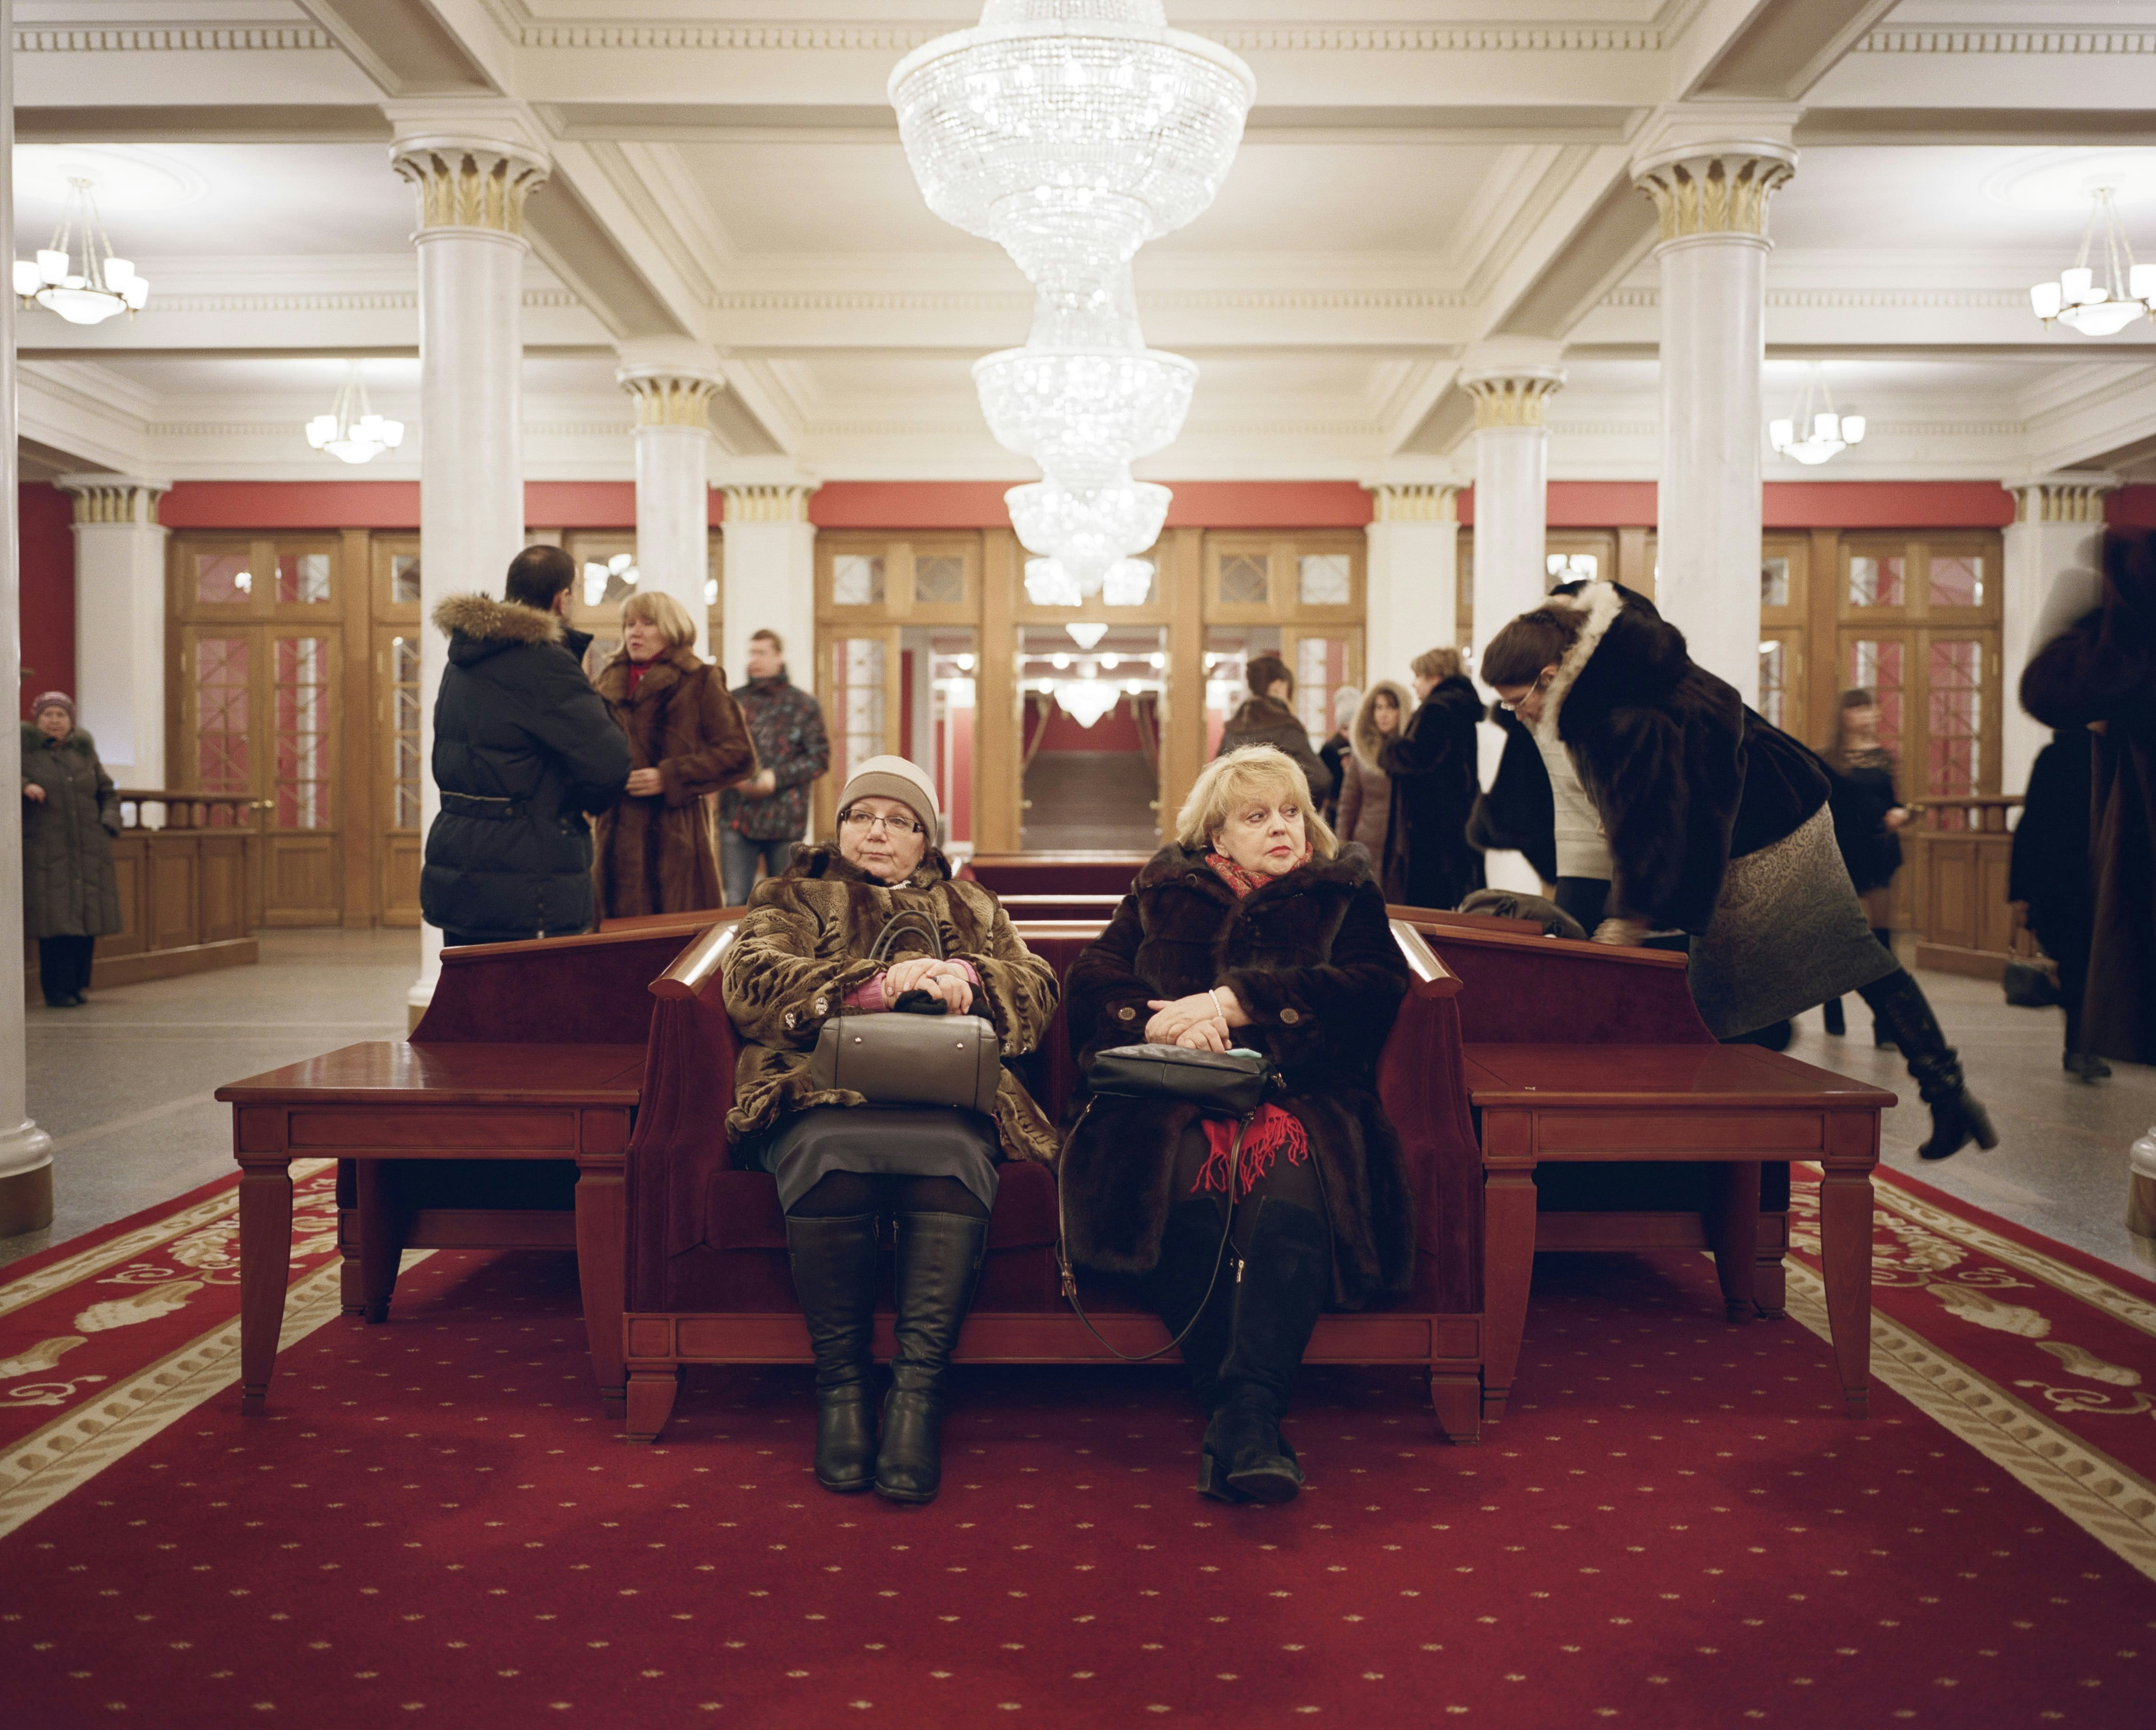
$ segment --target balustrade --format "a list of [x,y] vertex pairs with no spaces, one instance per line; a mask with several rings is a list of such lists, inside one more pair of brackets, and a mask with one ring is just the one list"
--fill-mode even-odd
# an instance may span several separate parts
[[2007,814],[2024,803],[2020,796],[1972,795],[1933,797],[1910,804],[1916,816],[1902,832],[1906,864],[1896,887],[1895,925],[1916,934],[1916,965],[1989,979],[1999,979],[2009,958],[2034,955],[2035,944],[2009,903],[2007,891],[2012,840]]

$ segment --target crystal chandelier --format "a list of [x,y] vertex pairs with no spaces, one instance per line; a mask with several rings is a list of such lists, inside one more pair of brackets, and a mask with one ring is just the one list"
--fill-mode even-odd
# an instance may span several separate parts
[[358,364],[354,362],[349,376],[336,393],[331,411],[311,419],[305,430],[310,445],[352,464],[362,464],[402,443],[405,430],[403,423],[372,412]]
[[[33,260],[14,260],[12,284],[25,305],[41,305],[76,325],[93,325],[124,310],[132,313],[146,305],[149,286],[128,259],[115,257],[97,210],[93,182],[86,177],[70,177],[68,200],[49,246],[37,253]],[[78,269],[71,257],[77,228],[80,232],[83,259]]]
[[[1820,465],[1865,438],[1866,422],[1862,415],[1835,413],[1823,371],[1815,366],[1808,375],[1804,390],[1792,417],[1773,419],[1768,425],[1769,441],[1774,452],[1808,466]],[[1801,438],[1796,436],[1797,427],[1808,428]]]
[[[2074,266],[2061,272],[2058,280],[2035,284],[2030,291],[2033,310],[2046,326],[2061,321],[2087,335],[2110,335],[2156,308],[2156,264],[2135,264],[2115,207],[2116,186],[2102,182],[2087,187],[2094,203]],[[2106,280],[2099,284],[2089,260],[2100,225],[2103,231]]]
[[973,369],[984,414],[998,442],[1040,464],[1046,480],[1007,494],[1014,525],[1029,551],[1026,591],[1037,606],[1075,606],[1098,592],[1111,605],[1138,605],[1151,591],[1153,567],[1135,556],[1158,539],[1168,489],[1133,482],[1130,465],[1173,442],[1188,414],[1198,369],[1182,357],[1146,348],[1138,325],[1129,264],[1141,244],[1186,225],[1210,204],[1233,160],[1255,84],[1246,65],[1215,44],[1168,28],[1161,0],[986,0],[979,26],[930,41],[894,68],[888,90],[911,166],[931,210],[959,228],[1001,243],[1036,288],[1035,316],[1025,346],[984,356]]

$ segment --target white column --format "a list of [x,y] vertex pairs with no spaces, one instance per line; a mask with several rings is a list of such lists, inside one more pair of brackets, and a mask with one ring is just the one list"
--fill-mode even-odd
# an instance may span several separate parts
[[1473,647],[1476,662],[1491,639],[1512,619],[1536,606],[1548,591],[1546,555],[1548,442],[1546,403],[1563,385],[1565,374],[1555,363],[1556,345],[1534,345],[1544,356],[1498,351],[1495,345],[1470,356],[1458,382],[1475,402],[1474,582]]
[[[506,105],[412,102],[384,105],[396,132],[392,163],[418,192],[421,219],[415,238],[420,285],[422,613],[420,685],[423,833],[439,812],[439,794],[431,775],[433,714],[447,645],[431,623],[432,611],[447,595],[481,590],[499,596],[508,563],[524,545],[521,407],[522,268],[529,247],[522,234],[524,201],[547,177],[547,158]],[[415,1011],[429,1001],[439,967],[440,930],[422,926],[422,971],[408,998]]]
[[1726,104],[1704,114],[1676,110],[1657,118],[1633,166],[1634,181],[1655,201],[1660,218],[1661,446],[1658,499],[1657,607],[1686,633],[1692,659],[1732,684],[1748,704],[1758,700],[1763,430],[1761,398],[1768,197],[1794,171],[1794,110],[1733,109]]
[[1366,632],[1363,678],[1364,687],[1389,678],[1406,685],[1412,659],[1429,648],[1453,646],[1457,640],[1457,486],[1449,483],[1373,484],[1374,514],[1368,530]]
[[[53,1166],[50,1137],[28,1118],[26,1067],[21,802],[18,799],[0,799],[0,1237],[44,1228],[53,1218]],[[16,298],[0,294],[0,683],[13,691],[20,686],[20,632],[15,343]],[[12,0],[0,0],[0,233],[13,233],[12,181],[13,128]],[[6,729],[6,753],[17,757],[8,781],[21,786],[19,729]]]
[[157,523],[157,500],[170,484],[107,473],[64,476],[54,484],[73,495],[77,641],[74,687],[80,723],[95,739],[100,759],[119,786],[158,789],[170,785],[166,753],[165,530]]
[[748,638],[759,629],[770,628],[780,635],[793,683],[813,692],[817,673],[814,588],[814,528],[807,517],[813,484],[726,484],[722,525],[724,665],[731,679],[744,679]]
[[714,356],[696,345],[660,342],[623,344],[617,380],[635,400],[637,556],[639,591],[664,591],[682,603],[696,625],[696,653],[711,656],[705,591],[708,576],[710,403],[723,381]]
[[2000,791],[2009,795],[2025,792],[2032,761],[2049,740],[2051,731],[2021,709],[2018,695],[2021,674],[2037,648],[2101,601],[2104,495],[2121,484],[2113,474],[2066,471],[2015,484],[2016,520],[2005,529],[2002,597]]

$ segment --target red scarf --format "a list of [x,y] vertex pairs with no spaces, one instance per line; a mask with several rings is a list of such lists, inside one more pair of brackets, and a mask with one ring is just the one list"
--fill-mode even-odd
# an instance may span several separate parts
[[628,694],[633,697],[641,679],[650,668],[657,664],[655,658],[652,660],[640,663],[633,660],[628,663]]
[[[1230,1195],[1231,1201],[1246,1198],[1255,1183],[1271,1170],[1276,1156],[1284,1154],[1290,1164],[1301,1164],[1309,1155],[1307,1135],[1300,1120],[1279,1106],[1268,1103],[1259,1107],[1245,1134],[1239,1159],[1237,1192]],[[1231,1154],[1238,1125],[1224,1118],[1206,1118],[1202,1124],[1209,1143],[1209,1155],[1192,1192],[1229,1190]],[[1206,862],[1240,900],[1273,878],[1250,873],[1219,852],[1209,852]],[[1308,862],[1312,851],[1307,845],[1295,869]]]

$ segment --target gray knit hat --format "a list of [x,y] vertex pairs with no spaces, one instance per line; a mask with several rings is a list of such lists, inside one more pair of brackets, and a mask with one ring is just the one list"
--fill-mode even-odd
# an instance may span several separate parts
[[935,786],[928,774],[910,760],[896,755],[880,755],[862,761],[843,787],[836,807],[842,812],[861,797],[881,797],[902,802],[911,809],[927,830],[929,845],[941,845],[941,811]]

